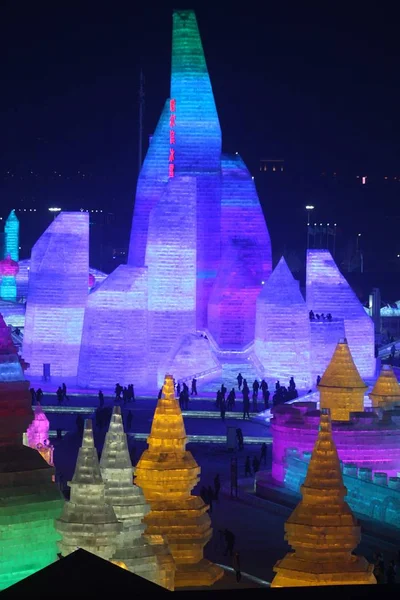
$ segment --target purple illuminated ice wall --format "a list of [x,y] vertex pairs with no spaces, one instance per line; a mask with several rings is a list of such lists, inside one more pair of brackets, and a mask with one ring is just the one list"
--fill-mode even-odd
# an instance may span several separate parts
[[60,213],[43,234],[32,249],[31,258],[23,346],[23,355],[30,365],[28,375],[38,376],[43,374],[43,364],[50,363],[51,375],[62,377],[76,377],[78,364],[84,316],[88,293],[89,261],[89,215],[83,212]]
[[374,350],[375,346],[374,325],[371,319],[365,311],[362,305],[335,263],[333,258],[328,250],[307,250],[306,297],[307,307],[316,314],[331,313],[333,322],[323,323],[326,330],[321,338],[319,322],[312,324],[311,338],[312,358],[311,363],[315,365],[314,356],[318,359],[319,345],[322,341],[332,352],[319,354],[320,359],[323,354],[327,362],[325,366],[321,363],[319,373],[321,375],[329,362],[338,341],[338,336],[344,330],[355,364],[362,377],[367,378],[373,377],[375,373],[375,365]]
[[255,349],[256,355],[264,366],[266,376],[280,380],[283,385],[287,384],[292,375],[298,386],[302,388],[310,385],[310,322],[307,308],[299,287],[299,282],[294,279],[283,256],[258,296],[257,303]]
[[236,155],[222,155],[221,239],[221,260],[216,283],[213,289],[208,309],[208,328],[221,348],[240,348],[253,341],[255,330],[256,302],[263,285],[267,280],[271,272],[271,245],[268,231],[253,179],[240,156]]

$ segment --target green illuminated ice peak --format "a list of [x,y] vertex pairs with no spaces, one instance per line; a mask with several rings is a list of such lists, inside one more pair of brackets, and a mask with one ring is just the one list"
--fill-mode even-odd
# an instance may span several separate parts
[[208,72],[201,39],[194,10],[175,10],[173,15],[172,63],[171,78],[171,99],[173,103],[171,127],[175,129],[175,141],[173,145],[175,170],[178,173],[219,171],[221,158],[221,131],[211,83]]

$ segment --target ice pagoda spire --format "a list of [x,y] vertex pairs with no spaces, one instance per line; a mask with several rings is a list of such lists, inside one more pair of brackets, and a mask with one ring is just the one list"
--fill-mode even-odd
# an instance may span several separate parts
[[349,421],[351,412],[362,412],[364,408],[364,394],[367,387],[360,375],[355,364],[346,339],[339,341],[331,360],[319,383],[318,388],[320,392],[320,404],[321,408],[330,408],[332,420]]
[[150,510],[142,491],[139,487],[133,484],[133,468],[130,459],[126,435],[124,430],[120,406],[115,406],[113,411],[101,458],[100,467],[105,487],[105,498],[113,507],[118,520],[123,525],[117,541],[117,549],[113,559],[124,563],[130,571],[171,590],[174,588],[175,563],[165,543],[153,545],[148,542],[143,534],[146,528],[143,522],[143,518]]
[[107,503],[105,497],[105,490],[93,437],[92,421],[86,419],[82,444],[78,456],[74,475],[69,485],[71,489],[70,501],[65,502],[61,517],[56,520],[56,527],[62,538],[59,544],[60,551],[64,557],[73,552],[78,548],[83,548],[105,559],[111,559],[115,552],[117,544],[117,537],[121,528],[112,506]]
[[320,428],[309,465],[305,481],[301,487],[302,499],[288,519],[285,525],[286,538],[295,551],[289,553],[275,565],[274,570],[277,574],[272,583],[272,587],[354,584],[376,584],[372,566],[362,557],[353,555],[352,551],[360,542],[361,530],[345,499],[347,492],[343,482],[338,455],[332,436],[329,409],[321,409]]
[[174,392],[174,384],[172,376],[166,375],[162,395],[158,402],[154,416],[150,435],[147,440],[149,447],[143,453],[136,467],[136,482],[143,490],[145,497],[149,501],[151,510],[144,520],[148,527],[147,532],[149,536],[165,536],[177,566],[174,587],[211,585],[222,576],[223,572],[220,568],[203,558],[203,548],[211,538],[212,534],[210,519],[207,513],[207,507],[200,497],[191,495],[191,491],[199,479],[200,470],[191,453],[185,450],[187,439],[181,411]]

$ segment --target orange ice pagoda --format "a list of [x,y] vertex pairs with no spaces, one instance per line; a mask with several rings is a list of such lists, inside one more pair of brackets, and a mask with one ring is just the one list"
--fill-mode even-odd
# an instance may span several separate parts
[[345,500],[347,492],[343,482],[338,455],[332,436],[329,410],[321,409],[320,427],[309,465],[305,481],[301,487],[302,499],[285,524],[285,537],[294,550],[277,562],[274,568],[275,574],[271,587],[321,586],[326,585],[373,584],[377,583],[373,574],[373,566],[363,557],[352,554],[353,549],[360,543],[361,529]]
[[389,365],[383,365],[381,372],[369,396],[373,407],[387,409],[396,406],[400,406],[400,386],[391,366]]
[[346,338],[339,341],[331,360],[321,379],[318,387],[320,394],[320,408],[329,408],[331,412],[331,416],[332,420],[343,421],[349,421],[351,412],[362,412],[364,409],[364,394],[367,387],[360,375],[353,360]]
[[187,437],[180,408],[175,396],[173,378],[167,374],[164,384],[162,396],[157,405],[154,416],[150,435],[147,439],[148,449],[143,452],[135,470],[136,478],[135,483],[141,487],[152,510],[143,519],[147,526],[146,535],[155,542],[159,535],[166,539],[176,564],[175,587],[186,587],[209,586],[222,577],[224,570],[203,558],[203,549],[212,536],[211,524],[206,505],[200,497],[191,495],[191,491],[199,480],[200,469],[190,452],[186,450]]

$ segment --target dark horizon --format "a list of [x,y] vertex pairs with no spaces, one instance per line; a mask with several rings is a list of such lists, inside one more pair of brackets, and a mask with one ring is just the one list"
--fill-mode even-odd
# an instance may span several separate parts
[[[395,19],[389,13],[360,12],[354,7],[346,7],[346,13],[319,6],[275,8],[267,5],[245,12],[231,6],[228,11],[206,3],[191,3],[196,12],[223,133],[223,151],[240,153],[256,181],[274,245],[278,252],[285,245],[296,249],[305,236],[305,204],[311,200],[319,208],[319,220],[339,219],[351,238],[362,224],[363,235],[376,227],[378,212],[383,211],[382,235],[370,237],[366,251],[379,253],[389,230],[398,231],[392,221],[397,214],[397,187],[392,188],[387,198],[382,190],[384,176],[399,177],[397,140],[400,132],[400,90],[397,74],[397,36]],[[27,207],[32,197],[39,208],[62,202],[64,209],[77,208],[80,201],[87,208],[112,208],[123,215],[124,226],[131,219],[137,174],[139,72],[142,67],[145,77],[144,150],[169,92],[172,5],[152,3],[143,8],[117,2],[112,11],[90,2],[84,6],[24,5],[24,10],[8,1],[2,7],[4,65],[1,104],[2,151],[0,161],[0,192],[7,208],[23,197]],[[258,161],[262,158],[284,158],[290,184],[282,185],[261,180]],[[342,182],[333,194],[319,180],[322,172],[335,173]],[[369,177],[370,193],[355,191],[346,181],[354,181],[357,175]],[[379,261],[384,264],[400,250],[393,239]],[[288,225],[288,215],[296,222]]]

